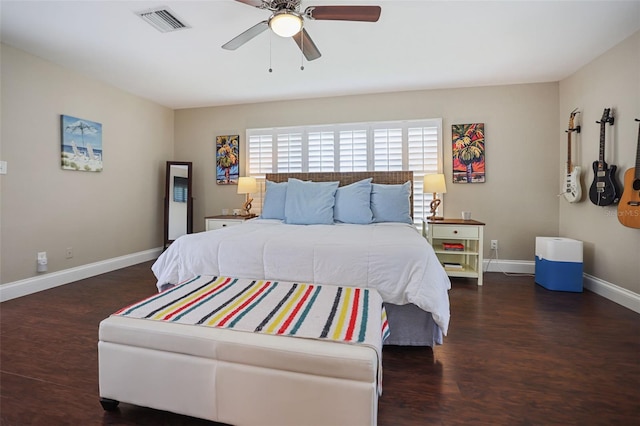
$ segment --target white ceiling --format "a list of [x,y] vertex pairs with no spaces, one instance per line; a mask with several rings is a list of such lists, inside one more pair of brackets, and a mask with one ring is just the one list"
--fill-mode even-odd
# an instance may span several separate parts
[[[568,76],[613,46],[640,29],[640,1],[434,1],[418,0],[326,1],[302,0],[302,10],[310,5],[375,4],[383,8],[378,23],[322,21],[305,21],[305,27],[323,55],[319,60],[304,63],[304,71],[300,70],[301,54],[294,42],[265,32],[235,51],[222,50],[221,45],[268,16],[269,12],[231,0],[199,1],[60,1],[0,0],[2,42],[142,97],[175,109],[192,107],[379,92],[557,81]],[[169,33],[161,33],[138,17],[134,12],[158,6],[167,7],[192,28]]]

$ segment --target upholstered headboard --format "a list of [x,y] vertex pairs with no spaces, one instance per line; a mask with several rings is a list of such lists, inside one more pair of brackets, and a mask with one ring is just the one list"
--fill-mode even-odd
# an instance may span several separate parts
[[378,171],[372,172],[318,172],[300,173],[296,172],[292,173],[270,173],[266,174],[266,180],[277,183],[286,181],[291,178],[307,181],[324,182],[329,181],[333,182],[338,181],[341,187],[367,178],[372,178],[372,183],[383,184],[403,184],[408,181],[411,181],[410,202],[410,213],[413,218],[413,171],[394,171],[390,172]]

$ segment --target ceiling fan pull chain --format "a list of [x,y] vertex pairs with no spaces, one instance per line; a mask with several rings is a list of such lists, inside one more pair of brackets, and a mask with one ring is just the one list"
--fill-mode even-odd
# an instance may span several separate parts
[[[300,68],[302,72],[304,69],[304,34],[300,33],[302,34],[301,41],[301,50],[300,48],[301,56],[301,64]],[[302,31],[304,30],[300,30]]]
[[272,73],[272,34],[270,34],[269,39],[269,73]]

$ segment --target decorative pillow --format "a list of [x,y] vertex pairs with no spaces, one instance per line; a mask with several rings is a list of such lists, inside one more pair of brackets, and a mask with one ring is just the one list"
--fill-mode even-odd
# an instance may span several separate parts
[[357,224],[368,224],[372,222],[373,218],[373,214],[371,210],[371,204],[372,178],[369,178],[338,188],[335,196],[334,217],[335,221],[339,222]]
[[399,222],[412,224],[413,222],[410,213],[410,200],[411,182],[409,181],[401,185],[392,185],[372,184],[371,203],[371,209],[373,213],[373,223],[388,222]]
[[288,182],[277,183],[266,180],[265,197],[263,204],[262,212],[260,217],[264,219],[277,219],[284,220],[285,216],[285,204]]
[[288,181],[285,204],[285,223],[290,224],[300,224],[304,225],[317,224],[334,224],[334,213],[335,195],[339,182],[319,182],[303,181],[291,178]]

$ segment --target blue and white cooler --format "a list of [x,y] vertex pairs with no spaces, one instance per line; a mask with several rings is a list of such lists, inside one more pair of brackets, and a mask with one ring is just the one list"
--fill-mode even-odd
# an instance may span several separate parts
[[549,237],[536,237],[535,256],[535,282],[549,290],[573,292],[583,292],[583,242],[567,238]]

